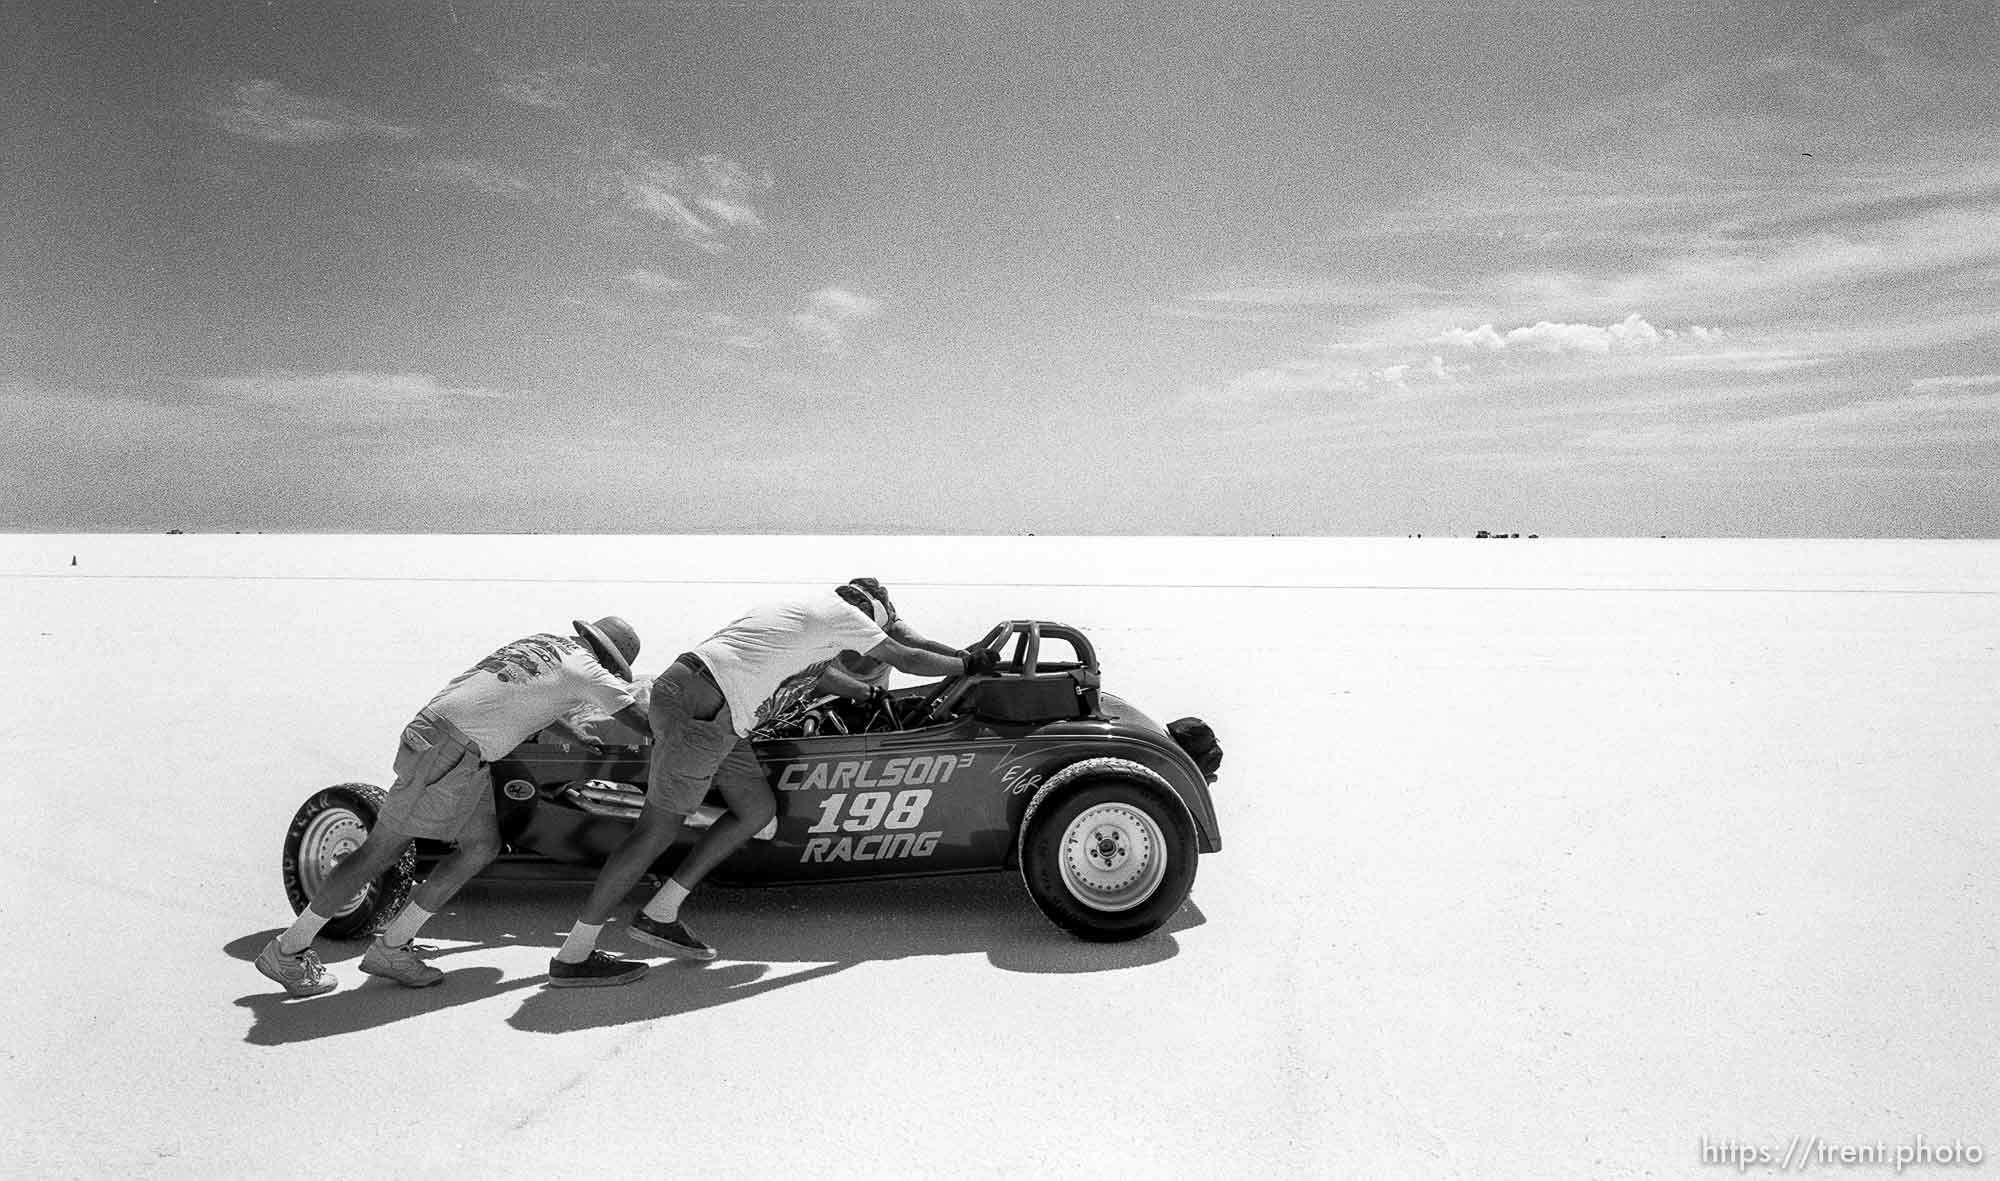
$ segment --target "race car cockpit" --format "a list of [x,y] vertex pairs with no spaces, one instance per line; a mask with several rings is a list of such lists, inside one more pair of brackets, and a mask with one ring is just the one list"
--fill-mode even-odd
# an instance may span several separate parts
[[[1098,716],[1101,678],[1095,650],[1079,629],[1050,621],[1024,620],[999,623],[968,650],[996,649],[1002,658],[991,674],[955,677],[894,690],[870,703],[833,696],[808,697],[762,721],[751,731],[752,738],[767,739],[904,731],[941,723],[969,714],[1000,725],[1033,724]],[[571,732],[598,746],[638,746],[646,739],[595,711],[580,711],[543,735],[545,741],[568,741]]]
[[785,738],[908,730],[936,724],[969,714],[1000,724],[1029,724],[1090,717],[1098,715],[1100,676],[1095,651],[1080,631],[1067,625],[1032,620],[1001,622],[970,650],[994,649],[1001,653],[1001,661],[991,674],[957,677],[897,690],[866,704],[831,695],[813,699],[759,725],[755,737]]

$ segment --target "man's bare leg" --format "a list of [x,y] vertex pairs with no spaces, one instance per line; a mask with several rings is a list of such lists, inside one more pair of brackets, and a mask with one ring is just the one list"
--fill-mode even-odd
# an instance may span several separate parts
[[769,788],[760,782],[755,787],[718,784],[730,809],[700,839],[673,873],[671,879],[690,892],[711,871],[744,844],[776,815],[776,801]]
[[290,995],[299,997],[319,995],[337,986],[310,948],[314,940],[332,916],[398,860],[414,838],[377,826],[357,849],[337,865],[316,894],[288,928],[272,939],[256,959],[255,967],[266,976],[281,983]]
[[679,956],[701,960],[714,959],[716,951],[679,921],[679,907],[694,887],[776,815],[776,799],[745,743],[727,757],[714,782],[729,809],[702,837],[664,885],[633,920],[632,938]]
[[338,864],[309,903],[307,910],[280,939],[280,949],[292,955],[308,947],[322,925],[396,862],[413,841],[414,837],[387,830],[378,824],[368,835],[362,845]]
[[435,866],[430,875],[412,891],[411,903],[433,914],[442,909],[453,896],[497,857],[502,847],[497,814],[480,813],[473,818],[461,833],[453,851]]
[[606,861],[579,916],[580,923],[600,927],[638,882],[648,868],[666,851],[680,831],[684,819],[656,806],[649,797],[634,829]]

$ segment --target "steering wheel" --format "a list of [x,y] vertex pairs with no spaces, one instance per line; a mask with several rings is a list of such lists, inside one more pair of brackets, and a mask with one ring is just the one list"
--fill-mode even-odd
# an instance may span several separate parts
[[[928,721],[940,720],[937,713],[944,699],[971,679],[964,673],[957,676],[945,678],[915,706],[914,711],[910,716]],[[993,646],[990,641],[968,649],[967,652],[982,651]],[[1003,634],[996,638],[1003,642],[1007,637]]]
[[895,698],[885,695],[879,698],[879,703],[870,706],[868,714],[862,726],[862,733],[874,733],[880,731],[894,732],[900,728]]

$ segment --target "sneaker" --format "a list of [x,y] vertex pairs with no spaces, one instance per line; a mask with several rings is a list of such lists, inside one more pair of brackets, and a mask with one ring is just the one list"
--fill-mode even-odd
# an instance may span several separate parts
[[716,949],[697,938],[679,919],[666,923],[654,919],[641,912],[634,916],[629,929],[630,937],[637,941],[660,949],[674,956],[705,961],[716,958]]
[[308,948],[294,955],[280,951],[278,938],[274,937],[258,956],[254,964],[262,974],[283,986],[288,994],[294,997],[307,997],[320,995],[337,988],[336,979],[326,970],[313,950]]
[[647,963],[623,959],[605,952],[593,950],[584,961],[572,963],[552,958],[549,969],[549,984],[553,987],[590,987],[620,985],[638,979],[651,968]]
[[421,988],[439,983],[446,977],[442,971],[426,963],[419,953],[436,949],[411,943],[398,947],[389,947],[378,934],[360,960],[359,966],[362,973],[393,980],[408,987]]

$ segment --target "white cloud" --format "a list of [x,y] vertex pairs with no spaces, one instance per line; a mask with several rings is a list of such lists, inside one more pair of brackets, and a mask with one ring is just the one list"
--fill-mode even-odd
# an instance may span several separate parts
[[1367,370],[1358,365],[1320,359],[1290,361],[1245,372],[1200,392],[1197,396],[1203,401],[1225,405],[1260,402],[1275,399],[1365,392],[1368,386]]
[[[1376,216],[1363,206],[1295,245],[1293,257],[1318,259],[1309,272],[1223,273],[1189,285],[1159,315],[1232,322],[1227,345],[1265,349],[1190,394],[1259,440],[1326,438],[1321,447],[1378,446],[1367,424],[1418,422],[1431,431],[1463,429],[1469,447],[1517,437],[1567,466],[1579,456],[1561,442],[1589,436],[1583,459],[1611,470],[1636,453],[1677,465],[1719,456],[1748,469],[1814,463],[1993,467],[2000,437],[2000,373],[1989,363],[2000,317],[1991,293],[2000,274],[2000,175],[1986,126],[1941,102],[1928,118],[1872,121],[1884,98],[1862,81],[1830,97],[1797,90],[1782,110],[1761,101],[1780,88],[1708,76],[1651,104],[1591,111],[1546,126],[1475,128],[1431,183]],[[1957,54],[1987,91],[1992,55]],[[1420,406],[1381,394],[1429,394]],[[1871,398],[1907,386],[1907,397]],[[1786,68],[1788,83],[1812,80]]]
[[621,167],[600,174],[599,186],[631,210],[670,227],[681,240],[707,253],[726,252],[731,235],[761,228],[764,220],[753,200],[773,186],[769,175],[756,173],[740,163],[718,155],[706,155],[689,160],[664,159],[644,150],[627,150]]
[[1507,347],[1507,341],[1489,324],[1484,324],[1475,329],[1449,329],[1436,338],[1434,342],[1470,349],[1481,349],[1500,350]]
[[553,186],[546,180],[509,169],[494,162],[471,158],[430,160],[419,169],[426,175],[492,195],[520,199],[547,198],[553,194]]
[[1382,294],[1380,290],[1342,281],[1318,279],[1272,277],[1238,286],[1193,294],[1185,298],[1198,303],[1241,304],[1263,306],[1347,306],[1377,302]]
[[1700,325],[1684,330],[1656,328],[1634,312],[1621,321],[1604,325],[1543,321],[1501,332],[1488,322],[1474,329],[1450,328],[1429,342],[1469,350],[1503,351],[1513,349],[1550,353],[1606,355],[1615,351],[1632,351],[1656,348],[1665,343],[1681,342],[1708,343],[1716,335]]
[[[207,455],[251,445],[278,454],[332,439],[385,437],[418,423],[462,422],[473,408],[487,408],[508,395],[492,389],[448,385],[427,374],[359,372],[304,373],[280,371],[164,385],[145,392],[40,387],[0,379],[0,435],[13,455],[62,463],[66,457],[134,449],[157,454]],[[0,468],[6,468],[9,455],[0,455]]]
[[879,314],[882,304],[880,300],[863,294],[839,287],[826,287],[815,292],[807,298],[810,305],[821,313],[844,319],[865,319]]
[[1785,420],[1785,424],[1812,438],[1816,444],[1867,447],[1889,444],[1901,445],[1980,444],[2000,447],[2000,393],[1948,393],[1932,391],[1859,402]]
[[758,351],[767,348],[771,342],[771,331],[765,327],[729,314],[719,313],[708,316],[709,333],[706,339],[711,343],[726,348],[750,351]]
[[1196,297],[1185,297],[1182,301],[1162,304],[1151,309],[1152,314],[1171,319],[1187,321],[1234,324],[1270,324],[1295,320],[1299,318],[1295,312],[1286,310],[1273,310],[1256,305],[1219,303],[1200,300]]
[[1655,262],[1606,278],[1566,270],[1518,273],[1507,280],[1501,293],[1507,304],[1575,309],[1590,314],[1637,306],[1665,310],[1670,314],[1697,314],[1739,322],[1784,314],[1810,300],[1838,315],[1837,305],[1855,299],[1873,307],[1874,293],[1883,283],[1927,281],[1954,272],[1989,270],[2000,263],[2000,206],[1928,210],[1836,229],[1801,231],[1794,229],[1748,235],[1737,229],[1688,231],[1674,241],[1652,244]]
[[1433,387],[1454,383],[1474,370],[1470,364],[1447,364],[1441,356],[1433,354],[1426,362],[1400,362],[1368,373],[1371,386],[1402,394],[1414,393],[1425,387]]
[[351,371],[308,373],[284,371],[241,377],[211,379],[201,384],[210,397],[305,417],[339,421],[372,422],[394,419],[430,419],[451,417],[469,403],[505,398],[507,394],[483,387],[449,387],[430,374]]
[[763,223],[760,212],[745,201],[726,197],[710,195],[699,198],[696,203],[713,221],[727,227],[761,227]]
[[561,113],[573,111],[581,104],[585,88],[591,81],[600,81],[609,77],[608,65],[564,67],[524,72],[494,83],[492,89],[501,99],[518,106]]
[[1431,378],[1442,381],[1453,380],[1472,371],[1472,366],[1468,364],[1449,365],[1439,356],[1433,355],[1424,370]]
[[821,351],[833,355],[844,354],[853,328],[880,315],[882,307],[881,300],[844,288],[830,286],[811,293],[790,319],[791,326],[800,333],[818,341]]
[[274,81],[256,80],[237,85],[228,99],[211,105],[208,112],[215,125],[230,134],[265,144],[288,145],[328,142],[353,137],[366,137],[402,141],[413,139],[418,133],[412,128],[387,122],[360,113],[333,100],[299,94]]
[[554,90],[547,75],[542,72],[494,83],[493,89],[501,98],[516,105],[554,111],[567,111],[570,106],[569,101]]
[[1354,359],[1339,347],[1328,347],[1316,358],[1294,360],[1252,370],[1196,392],[1195,400],[1219,407],[1237,406],[1275,400],[1411,394],[1454,383],[1471,371],[1471,365],[1447,363],[1437,354],[1425,359],[1382,363],[1382,357]]
[[1226,275],[1219,281],[1228,285],[1181,295],[1150,310],[1154,315],[1186,320],[1252,324],[1291,322],[1327,312],[1378,309],[1401,302],[1435,300],[1438,292],[1406,282],[1363,283],[1340,279],[1317,278],[1287,273],[1254,275]]
[[1937,391],[1856,401],[1809,411],[1732,421],[1694,423],[1664,422],[1644,430],[1608,429],[1591,432],[1581,440],[1588,446],[1627,451],[1681,452],[1748,457],[1845,452],[1877,452],[1900,448],[1972,450],[2000,447],[2000,393],[1947,393]]
[[242,414],[219,414],[211,408],[186,405],[177,401],[108,391],[60,387],[45,388],[19,381],[0,379],[0,454],[67,463],[70,456],[131,447],[153,449],[210,445],[217,435],[243,430]]
[[681,241],[709,255],[726,253],[739,239],[763,229],[764,217],[756,201],[773,186],[771,178],[725,157],[711,154],[682,160],[662,157],[645,150],[619,145],[602,154],[599,164],[572,174],[544,166],[525,171],[501,162],[474,157],[451,157],[428,160],[414,167],[419,178],[441,181],[496,196],[583,206],[601,202],[619,206],[671,231]]
[[687,289],[686,283],[672,276],[646,268],[637,268],[622,276],[623,281],[630,286],[652,294],[669,294]]
[[[1438,332],[1418,327],[1439,317],[1404,313],[1394,321],[1369,326],[1364,339],[1323,344],[1310,357],[1259,368],[1196,392],[1197,400],[1226,404],[1258,399],[1319,395],[1386,393],[1404,394],[1467,387],[1483,379],[1482,388],[1497,388],[1534,368],[1537,381],[1549,381],[1548,367],[1568,357],[1577,359],[1561,367],[1617,365],[1620,369],[1670,367],[1713,355],[1720,334],[1703,327],[1659,329],[1636,313],[1605,325],[1544,320],[1503,331],[1490,323]],[[1809,363],[1787,357],[1785,365]]]
[[1911,383],[1910,390],[1917,393],[1951,389],[1967,389],[2000,387],[2000,374],[1984,374],[1980,375],[1951,375],[1917,379]]
[[1803,349],[1773,345],[1764,347],[1720,348],[1709,351],[1668,354],[1653,358],[1662,369],[1698,370],[1752,374],[1773,374],[1825,365],[1829,358]]

